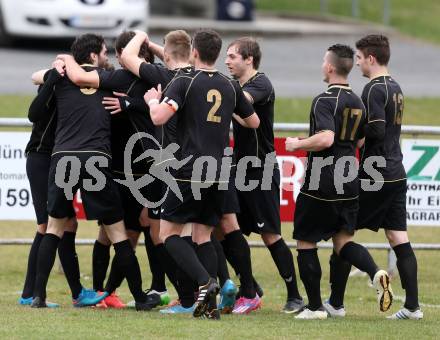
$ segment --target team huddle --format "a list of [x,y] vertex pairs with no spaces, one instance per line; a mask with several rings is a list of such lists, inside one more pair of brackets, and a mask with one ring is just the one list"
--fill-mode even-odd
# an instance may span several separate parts
[[[280,171],[276,162],[273,131],[275,91],[267,75],[259,71],[262,54],[258,42],[250,37],[238,38],[229,45],[224,61],[230,74],[224,75],[216,69],[223,41],[215,30],[198,30],[191,38],[183,29],[165,34],[163,46],[152,42],[145,32],[122,32],[116,41],[115,48],[120,70],[109,64],[104,39],[96,34],[80,35],[71,46],[71,55],[58,55],[51,68],[35,72],[32,77],[39,90],[29,109],[29,118],[33,125],[31,137],[26,150],[28,175],[37,219],[37,231],[29,255],[25,284],[18,303],[36,308],[59,307],[46,299],[46,287],[57,251],[76,307],[122,308],[130,306],[141,312],[158,307],[163,314],[192,314],[195,318],[220,319],[220,314],[247,314],[260,309],[264,291],[254,276],[250,248],[244,236],[257,232],[268,249],[286,287],[286,302],[282,310],[300,319],[321,319],[345,316],[344,300],[345,288],[352,265],[368,274],[375,288],[380,311],[388,311],[394,301],[388,273],[379,269],[366,248],[353,241],[355,231],[362,228],[383,229],[397,257],[397,266],[406,296],[405,305],[388,319],[423,319],[423,313],[418,304],[417,262],[406,232],[406,178],[399,142],[403,110],[403,92],[387,70],[390,53],[388,39],[380,35],[369,35],[356,42],[356,52],[348,45],[334,44],[325,53],[321,71],[329,87],[312,101],[309,138],[286,138],[286,151],[304,150],[308,152],[304,183],[296,202],[293,237],[297,242],[299,275],[307,295],[307,304],[298,289],[293,256],[281,235],[280,208]],[[80,193],[87,219],[98,221],[99,230],[93,249],[93,289],[87,289],[81,283],[75,240],[78,224],[72,203],[76,192]],[[330,258],[331,296],[323,303],[320,292],[321,268],[317,252],[317,242],[332,238],[333,252]],[[152,278],[150,288],[145,291],[135,249],[143,232]],[[369,80],[360,99],[350,88],[347,79],[356,59],[361,71]],[[125,304],[115,293],[125,278],[134,301]],[[166,276],[177,293],[178,299],[171,301],[165,281]],[[240,282],[239,287],[231,280],[227,263],[231,265]],[[349,158],[355,158],[358,147],[360,151],[359,169]],[[110,265],[110,248],[113,244],[115,254]],[[233,149],[230,145],[231,122],[233,127]]]

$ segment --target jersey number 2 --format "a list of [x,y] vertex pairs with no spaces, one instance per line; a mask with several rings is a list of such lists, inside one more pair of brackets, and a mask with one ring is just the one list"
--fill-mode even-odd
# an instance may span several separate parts
[[[340,136],[340,140],[347,140],[354,141],[357,129],[358,129],[362,115],[362,110],[360,109],[355,109],[345,108],[343,112],[343,122]],[[348,139],[347,137],[347,126],[351,127],[351,131],[350,134]],[[355,118],[354,123],[353,122],[353,118]]]
[[214,89],[212,89],[208,91],[207,96],[207,102],[211,103],[215,103],[214,104],[209,111],[207,117],[207,121],[210,122],[220,123],[221,121],[221,117],[215,115],[221,105],[222,98],[221,94],[218,90]]

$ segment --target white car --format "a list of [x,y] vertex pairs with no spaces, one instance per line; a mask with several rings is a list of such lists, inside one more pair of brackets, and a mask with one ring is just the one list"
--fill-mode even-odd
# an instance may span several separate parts
[[5,43],[13,37],[63,38],[70,38],[88,32],[100,34],[107,38],[114,38],[125,29],[133,30],[137,29],[146,30],[149,11],[149,0],[0,0],[0,42]]

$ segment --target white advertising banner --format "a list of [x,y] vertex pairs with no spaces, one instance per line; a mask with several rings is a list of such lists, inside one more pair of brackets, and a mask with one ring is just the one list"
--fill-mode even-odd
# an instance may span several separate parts
[[35,214],[33,206],[29,183],[26,173],[26,164],[25,149],[30,137],[30,132],[0,132],[0,220],[35,220]]
[[[440,140],[402,139],[403,162],[408,176],[407,187],[407,220],[409,226],[440,226]],[[30,136],[30,132],[0,132],[0,220],[36,220],[28,181],[26,173],[26,165],[25,148]],[[295,207],[295,199],[284,192],[281,196],[281,216],[283,222],[292,221]],[[277,138],[275,144],[277,151],[279,163],[283,163],[286,157],[283,138]],[[76,202],[75,206],[79,213],[79,218],[83,217],[81,213],[81,202]],[[299,167],[295,172],[298,176],[303,174]],[[291,175],[284,179],[292,181]],[[287,175],[282,172],[282,178]],[[284,170],[284,165],[279,168]],[[289,153],[289,157],[294,156]],[[294,155],[298,157],[302,155]]]
[[440,140],[408,139],[402,139],[402,145],[403,161],[405,169],[407,173],[407,221],[408,225],[431,226],[436,226],[440,227]]

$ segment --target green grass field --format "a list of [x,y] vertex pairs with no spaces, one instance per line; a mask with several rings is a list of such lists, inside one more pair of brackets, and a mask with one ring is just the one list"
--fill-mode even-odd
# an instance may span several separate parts
[[[428,40],[436,43],[440,43],[440,26],[438,23],[438,14],[440,11],[440,2],[436,0],[421,0],[417,1],[409,0],[390,0],[391,7],[390,25],[403,33],[416,37]],[[320,7],[321,1],[316,0],[312,1],[308,0],[256,0],[256,8],[261,11],[277,12],[283,15],[294,14],[294,15],[321,16]],[[382,23],[383,17],[384,0],[379,0],[359,1],[359,19],[366,21]],[[327,0],[328,8],[328,14],[334,16],[351,17],[352,13],[352,0]]]
[[[62,304],[59,310],[35,310],[16,305],[23,282],[27,254],[30,246],[0,246],[1,271],[0,282],[0,338],[99,338],[157,338],[161,339],[184,338],[222,339],[255,338],[273,339],[302,338],[360,338],[364,339],[385,338],[436,338],[440,313],[440,272],[436,269],[439,254],[429,251],[418,251],[420,301],[432,307],[424,306],[425,319],[421,321],[391,321],[383,318],[390,313],[379,313],[373,289],[368,287],[366,277],[354,277],[349,280],[345,303],[348,314],[346,319],[319,321],[299,321],[280,312],[285,299],[285,289],[267,249],[252,249],[254,274],[265,290],[262,309],[249,316],[225,316],[218,322],[203,320],[194,320],[189,316],[161,315],[156,310],[149,312],[136,312],[132,310],[111,310],[77,309],[71,307],[67,284],[62,274],[53,271],[48,284],[48,298]],[[2,221],[0,225],[0,238],[32,238],[34,233],[33,222],[12,222]],[[85,286],[91,287],[91,246],[78,246],[82,281]],[[412,242],[430,242],[440,239],[440,228],[409,228]],[[323,299],[329,295],[328,274],[329,250],[320,250],[320,257],[323,273],[321,287]],[[142,269],[144,285],[147,289],[151,279],[145,250],[139,246],[137,253]],[[92,222],[81,222],[77,238],[95,238],[97,231],[96,224]],[[360,232],[355,239],[364,242],[384,242],[383,235],[369,232]],[[379,265],[386,267],[386,252],[377,250],[372,252]],[[125,281],[119,292],[126,302],[131,298]],[[399,278],[394,278],[393,287],[397,296],[403,296]],[[283,224],[283,234],[286,240],[291,240],[291,224]],[[402,303],[397,300],[391,310],[396,311]],[[300,291],[305,295],[301,282]]]
[[[411,125],[440,125],[440,97],[434,98],[417,98],[405,97],[405,103],[404,124]],[[312,98],[286,98],[280,97],[276,99],[275,112],[275,120],[278,122],[285,122],[308,123],[309,119],[310,107]],[[33,97],[26,95],[0,95],[0,117],[26,117],[28,109]]]

